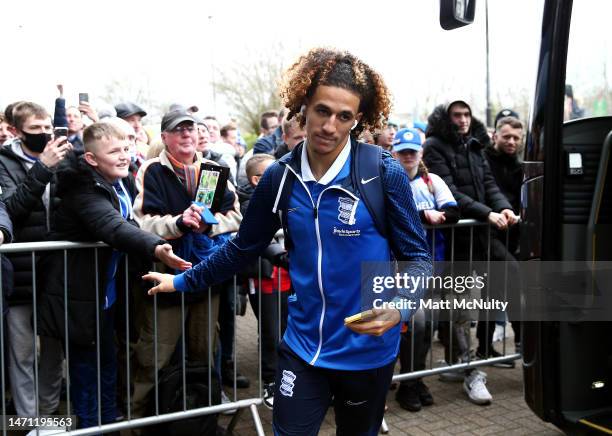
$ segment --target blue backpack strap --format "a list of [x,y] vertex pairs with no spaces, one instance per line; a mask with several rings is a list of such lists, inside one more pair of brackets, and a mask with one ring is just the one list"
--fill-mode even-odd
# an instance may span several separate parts
[[362,199],[374,221],[377,230],[385,237],[387,236],[385,197],[384,187],[382,177],[382,148],[378,146],[365,143],[357,142],[356,144],[353,165],[354,184],[359,189]]

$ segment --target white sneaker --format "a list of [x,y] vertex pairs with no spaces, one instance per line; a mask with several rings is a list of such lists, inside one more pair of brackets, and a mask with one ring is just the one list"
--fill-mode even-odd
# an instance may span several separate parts
[[[439,374],[439,380],[447,382],[463,382],[465,377],[463,370],[457,371],[450,370]],[[449,367],[448,363],[444,360],[438,360],[435,368],[445,367]]]
[[[230,403],[232,402],[224,391],[222,389],[221,394],[221,403],[224,404]],[[237,409],[230,409],[222,412],[220,412],[224,415],[232,415],[236,413],[237,411]]]
[[492,397],[486,387],[486,373],[474,369],[467,377],[466,375],[463,386],[465,391],[472,402],[479,405],[483,405],[490,404],[492,400]]
[[493,342],[500,342],[505,339],[504,338],[504,328],[501,324],[496,324],[495,329],[493,336]]
[[460,382],[464,381],[465,377],[463,373],[463,371],[447,371],[449,372],[444,372],[439,374],[439,379],[440,381],[449,382]]
[[270,409],[273,409],[274,396],[274,383],[270,383],[264,386],[263,398],[263,402],[266,407]]

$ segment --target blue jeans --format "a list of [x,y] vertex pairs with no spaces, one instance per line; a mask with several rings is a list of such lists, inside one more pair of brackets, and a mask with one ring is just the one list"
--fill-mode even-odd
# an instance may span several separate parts
[[[78,418],[78,428],[86,428],[98,425],[98,369],[96,355],[97,351],[95,346],[89,347],[71,346],[69,351],[70,387],[73,412]],[[117,362],[116,348],[114,341],[114,311],[112,307],[103,311],[100,321],[100,331],[99,335],[100,353],[101,408],[101,423],[103,424],[115,422],[117,410],[116,401]]]

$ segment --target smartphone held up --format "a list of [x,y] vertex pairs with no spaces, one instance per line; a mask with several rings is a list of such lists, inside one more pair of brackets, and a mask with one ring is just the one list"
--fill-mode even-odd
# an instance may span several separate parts
[[56,139],[60,137],[67,137],[68,135],[68,128],[66,127],[55,127],[53,133],[55,139]]

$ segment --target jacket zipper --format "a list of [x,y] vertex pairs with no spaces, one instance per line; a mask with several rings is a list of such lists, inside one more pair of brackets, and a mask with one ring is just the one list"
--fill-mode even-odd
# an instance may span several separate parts
[[97,180],[94,185],[99,188],[109,195],[112,204],[114,208],[120,211],[121,211],[121,208],[119,202],[120,202],[116,194],[115,194],[110,190],[99,182]]
[[358,197],[354,194],[338,185],[333,185],[326,188],[318,195],[316,205],[307,187],[300,176],[287,164],[287,168],[293,173],[297,180],[301,183],[309,197],[313,206],[313,211],[315,222],[315,227],[318,247],[317,264],[317,277],[319,289],[322,301],[322,307],[318,330],[319,336],[319,341],[316,353],[313,358],[309,363],[310,365],[314,365],[320,354],[322,347],[323,333],[322,333],[324,318],[326,310],[326,301],[323,288],[322,277],[322,243],[320,235],[319,221],[318,212],[322,195],[327,191],[333,189],[337,189],[345,192],[358,201]]

